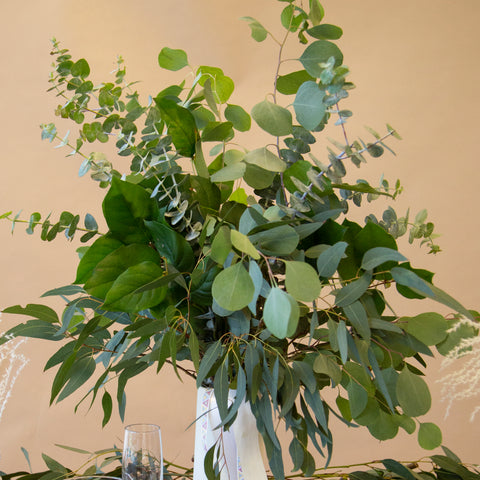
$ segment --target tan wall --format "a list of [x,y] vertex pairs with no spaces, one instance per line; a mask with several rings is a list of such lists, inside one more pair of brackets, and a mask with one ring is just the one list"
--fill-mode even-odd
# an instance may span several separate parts
[[[479,232],[478,199],[478,80],[480,73],[478,58],[480,5],[479,0],[407,0],[402,2],[379,0],[325,0],[328,22],[341,25],[346,33],[341,43],[357,89],[348,103],[355,113],[351,123],[352,137],[366,124],[380,128],[388,121],[400,131],[405,140],[395,145],[398,157],[388,156],[372,161],[358,174],[374,183],[383,171],[390,180],[401,178],[406,190],[398,202],[398,210],[427,208],[441,235],[442,254],[433,257],[406,246],[405,250],[415,265],[435,270],[437,284],[461,300],[468,307],[478,307]],[[284,4],[269,0],[205,0],[143,0],[136,3],[124,0],[62,0],[11,2],[2,0],[0,39],[0,133],[1,137],[0,212],[23,209],[26,215],[34,211],[60,213],[62,209],[99,215],[103,192],[87,179],[77,179],[78,160],[40,140],[39,123],[52,121],[56,99],[46,93],[50,63],[49,40],[54,35],[77,57],[87,57],[98,81],[108,79],[118,53],[125,57],[130,80],[141,79],[140,91],[156,93],[171,79],[156,66],[157,54],[163,46],[188,50],[191,63],[219,65],[236,81],[235,102],[253,106],[271,87],[275,57],[269,44],[257,44],[250,39],[247,26],[237,19],[244,14],[253,16],[276,30],[276,13]],[[31,359],[16,384],[0,424],[0,471],[26,468],[19,447],[29,450],[35,471],[42,468],[41,451],[72,466],[80,466],[84,457],[54,447],[55,442],[90,450],[121,444],[122,425],[116,420],[101,430],[101,410],[95,405],[87,416],[84,409],[73,415],[74,399],[48,408],[52,372],[42,373],[43,365],[55,346],[31,339],[23,352]],[[45,290],[72,282],[76,263],[75,245],[60,239],[50,245],[25,235],[21,228],[11,237],[7,223],[0,221],[0,307],[35,302]],[[184,431],[194,418],[194,386],[187,378],[182,385],[170,371],[136,380],[128,395],[127,422],[148,421],[162,425],[166,457],[173,461],[189,463],[193,450],[193,429]],[[336,445],[334,463],[342,464],[383,457],[414,460],[426,455],[409,435],[402,434],[392,442],[379,443],[360,430],[352,431],[338,424],[334,432]],[[427,374],[435,399],[429,420],[437,422],[444,430],[445,444],[467,461],[478,461],[479,428],[467,419],[474,403],[459,403],[448,418],[444,419],[445,404],[440,402],[437,380],[441,375],[436,362]],[[13,321],[5,316],[0,327],[6,328]],[[321,141],[316,152],[323,154],[326,141]],[[421,310],[422,304],[404,308]]]

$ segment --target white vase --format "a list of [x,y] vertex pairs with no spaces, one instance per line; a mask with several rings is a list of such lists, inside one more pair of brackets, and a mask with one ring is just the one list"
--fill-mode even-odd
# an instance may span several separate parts
[[[248,402],[243,402],[239,408],[236,419],[228,431],[216,427],[221,423],[213,389],[200,387],[197,392],[197,405],[195,431],[194,471],[193,480],[207,480],[204,470],[204,461],[206,453],[215,444],[219,441],[219,465],[221,469],[221,480],[266,480],[267,476],[262,458],[255,418],[252,413]],[[235,390],[229,390],[229,402],[233,403],[235,396]]]

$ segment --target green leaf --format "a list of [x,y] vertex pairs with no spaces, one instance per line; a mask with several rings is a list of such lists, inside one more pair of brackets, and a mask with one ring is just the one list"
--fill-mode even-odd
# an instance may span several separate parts
[[374,247],[366,252],[363,257],[361,267],[365,270],[372,270],[382,264],[388,261],[395,261],[395,262],[408,260],[404,256],[397,251],[389,248],[381,247]]
[[292,133],[292,116],[289,110],[271,102],[264,100],[254,106],[251,113],[253,118],[260,127],[261,128],[272,135],[277,136],[284,136]]
[[266,299],[263,312],[263,317],[265,324],[272,334],[281,339],[285,338],[294,334],[298,324],[299,316],[299,308],[297,303],[293,297],[278,287],[273,287],[270,291]]
[[275,172],[283,172],[286,168],[286,163],[281,159],[273,153],[266,147],[262,147],[248,152],[245,156],[244,160],[247,164],[251,164],[261,168],[268,171]]
[[268,31],[255,19],[249,16],[245,16],[240,18],[242,20],[247,21],[251,30],[251,35],[254,40],[258,42],[261,42],[265,40],[268,34]]
[[399,426],[395,422],[392,415],[389,414],[380,409],[379,408],[377,416],[374,422],[367,425],[369,431],[371,435],[378,439],[382,441],[392,439],[397,435]]
[[146,261],[130,267],[119,275],[116,279],[106,295],[105,300],[105,308],[112,310],[117,310],[132,313],[136,313],[142,310],[158,305],[165,298],[167,291],[167,286],[162,286],[137,293],[137,291],[146,285],[162,277],[165,273],[158,264],[148,261]]
[[104,414],[102,422],[102,427],[104,427],[109,421],[111,417],[113,404],[111,395],[106,391],[105,391],[102,398],[102,406]]
[[143,220],[151,220],[158,216],[158,208],[155,201],[150,198],[150,194],[145,189],[138,185],[117,179],[113,177],[111,186],[104,199],[102,206],[105,219],[113,237],[125,243],[149,243],[149,238]]
[[343,257],[346,249],[348,245],[346,242],[338,242],[333,245],[327,249],[322,252],[319,256],[317,260],[317,269],[321,277],[327,278],[332,277],[335,273],[338,267],[340,261]]
[[220,307],[230,311],[235,311],[240,310],[248,305],[252,299],[255,289],[252,279],[241,262],[239,262],[222,271],[216,276],[212,286],[212,293],[213,297]]
[[202,149],[202,143],[199,139],[196,143],[195,148],[194,163],[197,174],[201,177],[208,179],[210,175],[208,169]]
[[160,52],[158,56],[158,62],[160,66],[165,69],[173,71],[177,71],[183,68],[188,65],[188,60],[186,52],[180,49],[172,49],[165,46]]
[[327,355],[323,353],[319,353],[316,357],[313,365],[313,369],[316,373],[328,375],[333,381],[336,385],[340,384],[342,377],[342,372],[339,366],[332,355]]
[[447,320],[440,314],[435,312],[425,312],[414,317],[408,318],[400,318],[398,323],[403,329],[428,346],[436,345],[444,340],[447,336],[447,331],[449,327]]
[[145,245],[131,244],[133,245],[123,246],[108,255],[98,263],[89,279],[85,284],[85,290],[92,295],[100,299],[104,299],[114,282],[124,271],[133,266],[146,261],[160,264],[160,258],[157,252],[149,246]]
[[322,20],[324,16],[324,9],[319,0],[309,0],[310,11],[309,12],[309,18],[311,21],[313,25],[318,25]]
[[418,442],[421,447],[428,450],[432,450],[440,446],[442,442],[442,434],[440,429],[437,425],[433,423],[428,422],[426,423],[420,423],[418,434]]
[[233,246],[238,250],[248,255],[252,258],[256,260],[260,259],[260,255],[247,236],[241,233],[236,230],[231,230],[231,241]]
[[228,413],[228,401],[229,385],[228,368],[227,355],[221,364],[217,369],[214,378],[214,393],[217,406],[220,417],[222,421],[227,417]]
[[290,255],[295,249],[299,242],[299,236],[293,227],[287,225],[283,225],[250,235],[249,236],[251,241],[259,250],[268,255]]
[[343,309],[348,319],[351,323],[355,329],[361,336],[365,340],[369,341],[371,334],[367,314],[363,306],[358,300],[352,303],[343,307]]
[[88,280],[97,264],[108,255],[123,245],[122,242],[108,235],[99,238],[91,245],[81,259],[78,266],[76,277],[74,283],[79,284],[83,284]]
[[214,173],[211,177],[211,181],[218,183],[233,181],[243,177],[246,170],[246,166],[244,162],[235,163],[226,166]]
[[275,177],[276,173],[264,169],[253,164],[248,164],[244,175],[244,179],[247,185],[255,189],[262,189],[271,187],[273,181]]
[[45,454],[42,454],[42,458],[44,461],[49,470],[56,473],[66,474],[68,472],[67,468],[62,465],[57,461]]
[[325,92],[319,88],[316,82],[312,81],[307,81],[302,84],[298,90],[293,105],[295,112],[297,121],[307,130],[314,130],[320,123],[325,115],[326,109],[323,100]]
[[251,126],[251,118],[249,114],[240,106],[231,104],[228,104],[224,112],[225,117],[228,121],[232,123],[233,127],[237,130],[243,132],[250,130]]
[[88,381],[95,371],[96,365],[95,361],[91,355],[83,357],[74,362],[67,375],[68,381],[58,396],[57,402],[66,398],[80,388],[85,383]]
[[334,25],[328,24],[320,24],[322,25],[317,25],[311,28],[307,29],[306,33],[314,38],[322,40],[336,40],[340,38],[343,34],[343,30],[339,27]]
[[434,294],[432,290],[431,285],[416,274],[412,271],[402,267],[395,267],[391,269],[391,273],[394,280],[399,284],[410,288],[414,290],[419,291],[424,295],[431,297],[434,297]]
[[55,311],[51,308],[47,306],[40,304],[27,304],[24,308],[19,305],[14,306],[5,308],[2,312],[4,313],[13,314],[26,315],[35,318],[44,322],[53,323],[59,323],[58,317]]
[[151,233],[154,245],[160,256],[165,257],[168,263],[176,268],[180,272],[190,272],[194,266],[195,262],[194,254],[192,248],[185,238],[180,234],[167,225],[156,221],[147,221],[145,224]]
[[209,374],[211,369],[223,352],[223,347],[220,340],[218,340],[209,346],[202,359],[199,368],[196,382],[197,388],[201,387],[203,382]]
[[198,134],[194,117],[188,109],[180,106],[174,101],[164,97],[160,98],[157,97],[155,100],[160,111],[162,119],[168,127],[168,134],[172,137],[172,141],[175,146],[178,153],[183,156],[188,157],[193,157]]
[[336,304],[341,307],[349,305],[358,299],[365,293],[369,286],[372,279],[372,275],[371,271],[366,271],[360,278],[348,284],[342,288],[336,291]]
[[299,59],[307,72],[312,76],[318,79],[325,67],[323,66],[328,61],[330,57],[333,57],[335,61],[335,66],[340,66],[343,62],[343,55],[339,48],[334,44],[326,40],[317,40],[309,45],[305,50]]
[[321,290],[321,284],[317,273],[313,267],[307,263],[296,261],[286,261],[285,282],[286,290],[292,297],[301,302],[311,302],[317,299]]
[[224,225],[220,227],[212,241],[210,257],[216,262],[221,265],[224,263],[231,251],[232,245],[230,234],[230,228]]
[[309,81],[313,81],[316,79],[310,75],[304,70],[300,70],[278,77],[276,85],[278,92],[279,92],[285,95],[289,95],[296,94],[302,84]]
[[8,340],[8,336],[15,336],[37,338],[52,340],[63,340],[61,336],[56,336],[58,332],[58,328],[49,323],[47,323],[43,320],[30,320],[23,324],[19,324],[8,330],[4,336],[0,337],[0,346]]
[[215,121],[213,122],[209,122],[205,127],[202,133],[201,138],[202,142],[219,142],[228,141],[232,139],[234,135],[232,122],[219,122]]
[[80,59],[72,65],[70,72],[72,76],[86,78],[90,73],[90,68],[88,62],[84,59]]
[[394,460],[390,459],[386,459],[381,461],[386,469],[398,475],[402,478],[406,480],[418,480],[418,477],[415,476],[409,468]]
[[431,404],[431,396],[427,385],[423,379],[413,373],[406,367],[405,367],[400,374],[397,381],[396,392],[398,401],[404,413],[412,418],[426,414],[430,410]]

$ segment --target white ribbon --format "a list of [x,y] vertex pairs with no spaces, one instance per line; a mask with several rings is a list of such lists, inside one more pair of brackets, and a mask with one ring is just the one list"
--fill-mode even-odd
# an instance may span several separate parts
[[[260,449],[256,420],[252,413],[248,402],[243,401],[237,413],[237,417],[228,432],[216,427],[221,423],[213,389],[200,387],[197,392],[197,403],[195,435],[194,471],[193,480],[207,480],[204,470],[204,463],[205,455],[212,446],[218,442],[220,459],[218,459],[221,470],[221,480],[266,480],[267,478]],[[236,392],[230,389],[229,394],[229,404],[234,401]]]

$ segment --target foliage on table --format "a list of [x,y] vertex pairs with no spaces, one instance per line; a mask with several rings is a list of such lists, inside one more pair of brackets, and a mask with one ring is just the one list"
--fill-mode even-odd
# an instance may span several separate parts
[[[55,60],[50,89],[61,100],[55,114],[78,125],[78,134],[60,134],[54,124],[42,125],[42,138],[70,149],[70,156],[81,157],[80,176],[88,174],[106,190],[102,206],[106,229],[102,234],[94,217],[87,213],[82,224],[80,215],[63,212],[57,222],[36,212],[25,220],[9,212],[3,215],[15,224],[26,221],[28,234],[39,229],[42,240],[51,241],[62,231],[69,240],[80,233],[82,242],[94,242],[78,250],[81,256],[74,284],[48,291],[44,296],[61,296],[68,304],[60,316],[48,306],[35,304],[5,308],[4,312],[32,317],[9,331],[9,336],[31,336],[59,342],[61,346],[44,368],[58,368],[51,390],[51,403],[63,400],[91,381],[83,400],[93,402],[100,396],[106,425],[116,399],[122,419],[126,408],[125,388],[129,380],[151,367],[159,371],[166,364],[196,379],[197,385],[213,386],[224,428],[231,426],[242,400],[249,402],[261,433],[275,478],[284,478],[283,455],[275,423],[282,420],[292,436],[288,448],[295,470],[311,477],[316,469],[311,446],[329,461],[333,444],[328,417],[335,415],[347,424],[365,425],[374,437],[383,441],[395,437],[399,429],[418,434],[419,445],[430,450],[441,444],[440,428],[423,419],[432,402],[422,371],[435,350],[444,355],[462,336],[479,334],[475,326],[448,333],[460,316],[474,319],[474,314],[432,283],[433,273],[413,265],[398,249],[396,239],[407,233],[410,243],[417,239],[433,253],[438,251],[432,224],[421,209],[414,218],[398,216],[390,205],[379,219],[366,211],[364,225],[353,221],[348,212],[381,197],[394,199],[402,190],[398,180],[393,187],[383,178],[376,188],[363,179],[347,182],[347,167],[361,167],[369,157],[376,159],[392,148],[386,142],[400,136],[388,124],[383,134],[369,128],[366,139],[349,139],[346,125],[353,112],[343,107],[353,88],[341,51],[335,42],[342,35],[341,28],[324,22],[324,11],[318,0],[282,2],[280,38],[250,16],[245,18],[257,43],[269,39],[279,53],[271,91],[254,99],[251,112],[234,102],[234,82],[218,66],[191,66],[185,51],[164,47],[158,57],[159,66],[169,71],[189,70],[184,79],[143,100],[127,81],[122,58],[112,81],[91,80],[89,63],[83,58],[76,60],[54,40],[53,53]],[[413,316],[403,316],[392,308],[389,299],[396,294],[408,299],[432,298],[456,313],[448,317],[424,310]],[[266,144],[240,147],[242,133],[257,128],[266,138]],[[297,38],[301,50],[296,61],[284,60],[285,44]],[[110,141],[116,142],[116,164],[100,147]],[[322,391],[333,388],[337,394],[335,403],[326,402]],[[237,389],[236,401],[227,405],[228,389]],[[331,143],[324,154],[316,142]]]
[[[480,480],[480,470],[478,465],[465,465],[456,454],[444,446],[444,455],[437,454],[414,461],[400,461],[392,459],[374,460],[368,462],[349,465],[333,466],[319,469],[312,473],[309,479],[357,480]],[[92,452],[61,446],[65,448],[87,456],[88,460],[79,468],[73,469],[66,467],[47,455],[43,454],[43,459],[48,470],[32,473],[22,471],[11,473],[0,472],[1,480],[60,480],[67,479],[76,475],[104,475],[121,477],[121,450],[113,448]],[[164,480],[187,480],[193,478],[193,472],[191,468],[180,466],[166,461],[164,468]],[[285,477],[290,480],[304,477],[298,474],[290,474]],[[274,480],[274,476],[268,475],[269,479]]]

